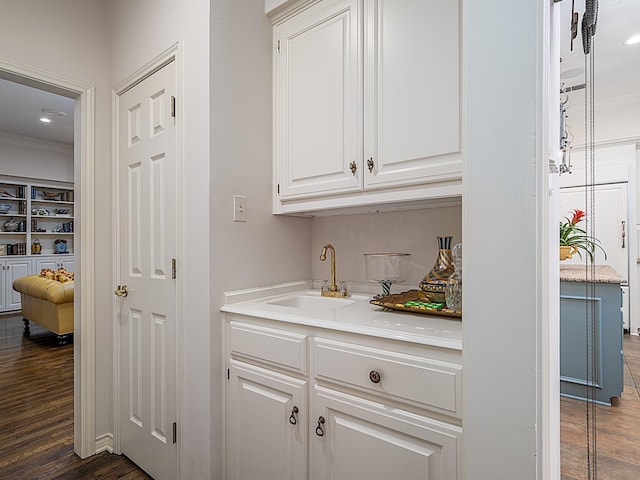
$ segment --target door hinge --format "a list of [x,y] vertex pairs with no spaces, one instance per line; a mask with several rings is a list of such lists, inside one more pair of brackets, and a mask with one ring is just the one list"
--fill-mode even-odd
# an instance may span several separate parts
[[175,96],[171,96],[171,117],[176,117],[176,100]]
[[172,279],[176,279],[176,259],[174,258],[171,263],[172,263]]
[[277,51],[280,52],[280,40],[278,40],[277,43]]
[[174,422],[172,428],[173,432],[173,444],[176,444],[177,442],[177,424],[178,423]]

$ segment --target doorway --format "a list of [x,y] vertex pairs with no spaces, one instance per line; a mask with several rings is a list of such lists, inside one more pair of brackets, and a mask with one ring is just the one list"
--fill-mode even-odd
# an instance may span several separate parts
[[93,221],[94,203],[92,186],[94,181],[94,90],[92,86],[65,79],[36,68],[0,59],[0,78],[73,99],[74,103],[74,127],[73,142],[75,201],[79,205],[74,213],[75,246],[75,272],[76,276],[74,302],[74,450],[82,459],[96,453],[94,392],[95,386],[94,317],[94,225]]

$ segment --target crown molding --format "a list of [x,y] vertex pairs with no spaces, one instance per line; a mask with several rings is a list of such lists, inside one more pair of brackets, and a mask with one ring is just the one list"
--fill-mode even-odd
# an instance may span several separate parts
[[60,143],[26,136],[5,132],[0,132],[0,142],[28,148],[34,148],[47,151],[54,151],[65,154],[73,154],[74,148],[72,144]]

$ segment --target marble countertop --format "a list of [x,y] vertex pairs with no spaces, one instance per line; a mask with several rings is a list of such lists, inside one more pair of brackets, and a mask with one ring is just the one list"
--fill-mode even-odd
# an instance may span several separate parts
[[[320,296],[320,291],[308,289],[286,290],[280,294],[273,286],[261,291],[254,290],[250,296],[242,291],[225,293],[225,304],[220,310],[226,312],[315,327],[392,339],[462,351],[462,324],[461,319],[387,310],[369,303],[371,296],[364,294],[353,294],[347,299],[330,299],[329,301],[342,302],[340,308],[325,308],[322,302],[327,299]],[[308,307],[294,306],[296,297],[304,296]],[[314,305],[316,297],[318,302]]]
[[[583,282],[587,281],[587,273],[585,265],[560,265],[560,280],[567,282]],[[595,278],[588,280],[598,283],[621,283],[621,277],[613,268],[607,265],[595,265]]]

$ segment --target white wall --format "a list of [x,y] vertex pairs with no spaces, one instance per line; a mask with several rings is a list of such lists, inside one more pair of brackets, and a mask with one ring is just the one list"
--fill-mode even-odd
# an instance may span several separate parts
[[73,146],[51,142],[0,132],[0,175],[9,175],[18,177],[67,182],[73,183],[74,179],[74,167]]
[[[463,200],[464,283],[465,287],[464,305],[465,431],[465,454],[467,478],[475,480],[528,480],[540,478],[538,468],[546,453],[538,448],[543,426],[540,422],[542,395],[540,388],[540,355],[547,340],[540,334],[548,312],[542,302],[549,292],[542,277],[548,266],[548,163],[542,107],[544,61],[542,54],[548,33],[543,31],[543,10],[550,2],[518,2],[517,12],[511,0],[488,0],[483,2],[465,2],[464,22],[465,88],[467,118]],[[500,16],[495,12],[512,12]],[[508,98],[508,109],[502,108]]]
[[184,135],[182,148],[183,228],[180,234],[184,256],[178,259],[183,292],[183,308],[179,315],[183,358],[179,375],[184,386],[180,423],[181,479],[210,479],[210,349],[210,332],[209,211],[209,0],[185,0],[178,2],[167,0],[114,0],[109,2],[110,85],[115,86],[176,43],[182,42],[182,70],[177,73],[183,80],[178,99]]
[[[104,0],[23,0],[19,2],[8,0],[0,0],[0,57],[18,63],[95,87],[95,177],[102,180],[86,187],[94,189],[96,198],[109,199],[111,190],[110,175],[110,126],[109,119],[110,99],[108,85],[108,65],[106,7]],[[95,303],[96,337],[102,340],[96,343],[96,435],[100,435],[111,431],[110,383],[111,375],[111,293],[113,282],[111,278],[111,236],[110,221],[95,221],[95,251],[99,253],[95,261]],[[111,219],[110,202],[104,201],[95,203],[94,218],[99,219]]]
[[418,284],[435,263],[438,252],[437,236],[453,236],[453,244],[462,241],[462,207],[442,207],[436,208],[405,211],[342,216],[320,217],[312,219],[312,240],[311,244],[312,266],[312,275],[314,280],[328,280],[330,276],[330,265],[328,261],[323,262],[318,259],[324,244],[331,243],[336,249],[337,281],[346,281],[352,285],[349,289],[356,292],[359,284],[367,282],[365,274],[364,253],[394,252],[411,254],[409,276],[406,282],[392,286],[394,291],[404,291],[417,288]]
[[[271,25],[264,13],[264,4],[260,1],[243,1],[213,0],[211,16],[211,216],[211,300],[212,322],[211,339],[212,385],[211,404],[212,426],[212,478],[222,478],[223,448],[222,424],[223,406],[222,387],[224,367],[222,361],[222,325],[219,311],[224,291],[311,278],[311,219],[280,217],[271,214],[272,177],[271,84]],[[244,223],[232,222],[232,195],[245,195],[248,203],[248,221]]]
[[[596,143],[603,143],[620,140],[640,137],[640,90],[637,94],[628,96],[597,101],[595,108],[596,120],[595,129]],[[571,128],[574,139],[572,143],[575,147],[585,145],[584,106],[584,90],[569,93],[569,99],[566,122]]]

